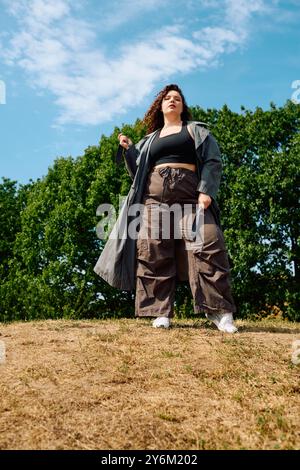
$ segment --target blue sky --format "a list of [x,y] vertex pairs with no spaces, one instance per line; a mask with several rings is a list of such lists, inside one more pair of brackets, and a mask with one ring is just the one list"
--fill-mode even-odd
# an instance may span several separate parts
[[176,83],[181,87],[189,105],[197,105],[207,108],[219,108],[225,104],[238,113],[241,105],[253,110],[258,106],[267,109],[271,101],[281,107],[293,94],[292,83],[300,78],[299,42],[300,36],[300,0],[218,0],[76,0],[0,0],[0,175],[24,183],[44,175],[57,156],[80,156],[88,146],[98,144],[102,134],[109,135],[114,129],[142,117],[159,91],[168,83]]

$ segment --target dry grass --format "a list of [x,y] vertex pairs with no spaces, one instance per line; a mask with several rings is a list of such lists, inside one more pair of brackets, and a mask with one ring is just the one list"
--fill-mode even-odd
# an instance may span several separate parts
[[300,367],[291,363],[291,348],[293,340],[300,339],[300,325],[276,320],[256,323],[237,321],[241,333],[234,335],[222,334],[203,320],[177,320],[170,330],[152,329],[148,318],[98,321],[47,321],[8,324],[0,326],[0,340],[5,343],[7,352],[6,362],[0,365],[1,378],[0,401],[0,449],[261,449],[300,449],[299,422],[299,377]]

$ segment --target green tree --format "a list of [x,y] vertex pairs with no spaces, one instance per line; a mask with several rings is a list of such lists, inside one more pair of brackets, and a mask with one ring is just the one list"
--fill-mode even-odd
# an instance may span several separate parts
[[13,255],[13,249],[16,237],[21,227],[21,212],[26,205],[27,195],[29,193],[32,183],[26,185],[22,185],[17,189],[17,182],[3,177],[0,186],[0,231],[1,235],[0,242],[0,278],[2,283],[8,274],[8,264]]
[[[117,211],[119,204],[119,196],[127,195],[131,182],[124,165],[116,165],[115,158],[118,145],[117,136],[120,130],[136,142],[144,136],[146,131],[141,121],[137,120],[134,125],[123,125],[122,129],[116,128],[110,137],[102,135],[99,146],[88,147],[81,157],[57,158],[45,177],[17,189],[16,183],[5,178],[0,186],[0,227],[2,237],[0,243],[0,320],[67,317],[88,318],[113,315],[134,315],[134,294],[113,289],[93,272],[93,268],[104,245],[96,236],[96,227],[99,220],[95,212],[101,203],[112,203]],[[277,108],[272,102],[269,110],[263,111],[260,107],[251,112],[242,107],[241,113],[234,113],[226,106],[219,110],[196,107],[191,109],[194,119],[208,123],[221,148],[223,163],[223,174],[218,200],[221,211],[223,229],[232,268],[233,293],[238,307],[238,316],[244,316],[268,312],[275,305],[290,319],[299,320],[299,192],[300,144],[299,127],[300,109],[289,100],[283,107]],[[176,296],[176,308],[179,315],[189,315],[192,310],[191,295],[187,284],[180,284]]]
[[278,108],[271,102],[270,110],[264,111],[258,107],[254,112],[243,109],[241,114],[234,113],[225,106],[219,111],[195,109],[193,118],[208,122],[220,145],[224,164],[222,182],[218,198],[222,216],[222,223],[232,266],[233,291],[240,316],[270,310],[275,304],[291,319],[299,319],[299,299],[296,286],[299,281],[299,170],[300,166],[299,139],[299,128],[300,108],[289,100],[284,107]]

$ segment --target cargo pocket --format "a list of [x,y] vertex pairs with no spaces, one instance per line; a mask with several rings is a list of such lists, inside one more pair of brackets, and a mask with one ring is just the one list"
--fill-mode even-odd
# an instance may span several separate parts
[[145,259],[149,258],[149,250],[148,239],[143,237],[139,236],[137,240],[136,246],[137,258],[140,259]]

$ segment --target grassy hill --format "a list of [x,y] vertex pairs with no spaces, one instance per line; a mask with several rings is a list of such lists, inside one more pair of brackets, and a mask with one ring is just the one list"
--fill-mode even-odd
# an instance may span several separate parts
[[132,319],[95,321],[41,321],[0,325],[0,340],[6,349],[6,361],[0,365],[1,380],[0,399],[0,449],[287,449],[300,449],[299,411],[300,407],[300,365],[293,364],[291,358],[293,341],[300,339],[300,325],[279,320],[264,320],[260,322],[237,321],[240,331],[237,335],[223,334],[205,320],[177,320],[170,330],[153,329],[149,319]]

